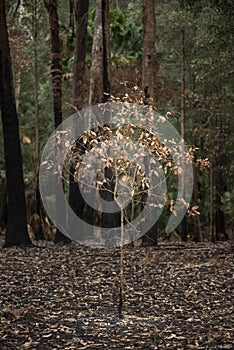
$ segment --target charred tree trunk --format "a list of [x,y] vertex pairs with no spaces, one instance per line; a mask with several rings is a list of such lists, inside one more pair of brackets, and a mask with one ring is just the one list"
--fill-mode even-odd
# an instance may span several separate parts
[[53,94],[54,114],[54,124],[56,129],[62,122],[62,76],[61,53],[61,43],[59,35],[59,28],[57,6],[57,0],[45,0],[44,2],[48,12],[49,16],[49,20],[51,36],[51,73]]
[[[192,106],[193,112],[192,131],[194,143],[194,146],[197,147],[198,138],[197,137],[197,125],[199,122],[199,120],[197,120],[196,106],[196,102],[197,101],[193,100],[193,104]],[[194,175],[194,187],[193,191],[194,203],[196,205],[198,205],[199,199],[199,187],[198,189],[199,178],[198,171],[194,163],[193,167]],[[199,215],[194,218],[194,226],[193,224],[194,229],[194,233],[193,238],[195,242],[201,242],[202,236],[201,228],[200,219]],[[196,81],[195,74],[193,74],[192,77],[192,90],[195,94],[196,92]]]
[[[74,20],[74,0],[69,0],[69,16],[70,14],[69,23],[69,27],[72,28],[72,35],[70,40],[73,41],[73,40],[75,36]],[[78,3],[78,0],[77,1]]]
[[34,0],[33,5],[33,44],[34,66],[34,98],[35,120],[35,153],[34,160],[35,176],[35,180],[36,186],[35,187],[36,209],[36,213],[43,219],[41,216],[41,201],[39,187],[39,162],[40,158],[39,135],[39,83],[38,60],[38,0]]
[[[61,53],[61,43],[59,35],[59,27],[57,7],[57,0],[44,0],[45,6],[48,12],[49,16],[49,20],[51,36],[51,70],[52,86],[53,94],[54,116],[54,120],[55,128],[58,128],[62,122],[62,76]],[[66,243],[70,241],[57,227],[55,242],[62,242]],[[56,207],[57,213],[57,217],[66,215],[65,212],[65,206],[63,209],[60,202],[59,205],[57,200]],[[58,181],[62,181],[60,178]]]
[[[109,20],[109,0],[96,0],[96,11],[94,29],[94,34],[92,50],[92,62],[90,84],[90,91],[89,104],[92,105],[107,101],[109,99],[110,91],[110,43]],[[116,227],[120,222],[120,213],[113,213],[113,214],[102,212],[101,219],[100,219],[102,227]],[[106,169],[106,175],[109,180],[108,185],[110,188],[114,188],[113,177],[113,173],[112,169]],[[108,203],[110,194],[108,189],[103,189],[101,195]],[[107,125],[109,120],[107,117]]]
[[109,99],[110,95],[110,33],[109,12],[109,0],[102,0],[102,17],[103,37],[103,96],[102,101],[106,103]]
[[94,33],[92,51],[92,62],[90,84],[90,91],[89,104],[94,105],[101,102],[106,102],[108,99],[110,91],[110,46],[109,39],[110,41],[109,26],[109,0],[96,0],[96,11],[94,29]]
[[223,137],[221,117],[222,112],[217,109],[216,124],[216,130],[217,134],[216,141],[216,156],[215,179],[215,216],[216,238],[218,240],[227,240],[228,236],[226,231],[225,216],[222,207],[222,200],[221,196],[226,190],[226,179],[223,175],[223,165],[225,162],[225,153],[222,149],[222,144],[226,142],[222,139]]
[[156,29],[155,2],[155,0],[143,0],[143,10],[142,14],[143,30],[143,42],[142,65],[142,85],[146,103],[151,103],[156,100],[155,88],[156,76],[156,64],[155,51]]
[[[143,42],[142,65],[142,86],[144,94],[144,100],[145,104],[152,104],[156,99],[155,89],[156,77],[156,61],[155,54],[156,32],[156,27],[155,4],[155,0],[143,0],[142,18],[143,28]],[[143,244],[152,245],[157,245],[157,223],[155,222],[153,226],[142,238]],[[144,165],[148,168],[149,164]],[[152,222],[155,220],[151,217]],[[142,198],[146,197],[147,199],[147,194]],[[144,201],[142,205],[144,208]]]
[[[148,220],[153,223],[152,227],[142,236],[142,241],[143,245],[145,245],[156,246],[158,243],[158,235],[157,222],[154,222],[155,215],[154,208],[150,214],[149,212]],[[148,192],[147,188],[142,188],[141,201],[142,201],[141,205],[143,211],[146,201],[147,203],[148,197]],[[147,169],[146,173],[149,174],[151,173],[150,164],[148,160],[146,159],[144,163],[145,169]],[[157,179],[155,178],[156,179],[152,180],[152,183],[156,183]],[[152,174],[151,176],[153,177],[154,175]]]
[[[182,26],[180,32],[181,36],[181,136],[183,148],[184,148],[185,140],[185,28],[183,27]],[[181,223],[181,237],[182,241],[186,242],[187,240],[187,219],[185,215]],[[184,186],[183,176],[182,178],[182,182],[183,180],[182,187],[182,196],[185,197]],[[182,0],[181,4],[182,10],[183,8],[183,2]]]
[[[5,228],[7,224],[7,196],[6,181],[6,177],[2,177],[0,184],[1,183],[0,187],[1,187],[0,210],[0,228]],[[1,231],[0,233],[1,235]]]
[[213,156],[211,156],[210,159],[210,181],[209,185],[210,189],[210,213],[209,217],[210,221],[210,239],[212,242],[216,242],[216,237],[214,223],[214,183],[213,166]]
[[85,83],[85,78],[86,56],[87,32],[88,17],[89,5],[89,0],[81,0],[77,2],[76,15],[76,25],[75,48],[74,64],[73,77],[73,104],[76,109],[79,110],[83,109],[85,98],[85,91],[84,87]]
[[102,13],[102,0],[96,0],[96,10],[94,28],[93,42],[92,51],[92,61],[90,81],[90,87],[89,104],[94,105],[101,102],[103,95],[103,80],[102,82],[103,76],[103,36]]
[[[85,83],[86,52],[87,36],[88,13],[89,7],[89,1],[85,0],[80,0],[82,1],[77,1],[76,14],[76,24],[75,47],[74,65],[73,74],[73,105],[76,110],[82,110],[84,106],[85,96],[85,91],[84,87]],[[82,219],[84,210],[85,203],[80,190],[78,183],[74,181],[74,173],[75,171],[73,163],[70,168],[69,183],[69,204],[73,211],[77,215]],[[78,127],[82,127],[79,125],[74,125],[74,129],[79,133]],[[69,226],[73,224],[71,217],[69,217]]]
[[[102,0],[102,38],[103,48],[102,67],[103,65],[102,74],[102,82],[103,86],[102,97],[102,102],[107,102],[109,98],[110,94],[110,42],[109,19],[109,0]],[[106,228],[111,227],[120,227],[121,216],[121,212],[113,213],[107,213],[103,210],[101,217],[101,226]],[[108,188],[102,191],[102,196],[107,202],[114,199],[114,188],[113,169],[105,168],[105,175],[108,180],[109,178]],[[114,239],[114,228],[113,231],[110,235],[110,237],[106,237],[106,241]],[[107,116],[109,126],[111,121],[110,122],[109,116]],[[108,192],[112,190],[112,193]]]
[[[101,227],[113,229],[109,231],[109,234],[105,237],[106,245],[107,246],[111,246],[112,242],[115,242],[115,229],[116,227],[120,227],[121,223],[121,211],[117,212],[111,213],[106,212],[105,208],[102,208],[101,221]],[[105,178],[109,180],[104,184],[103,188],[100,192],[100,196],[105,200],[107,204],[106,204],[108,207],[108,202],[111,202],[115,200],[115,182],[113,168],[109,167],[105,167]]]
[[0,103],[3,129],[4,147],[6,170],[7,192],[7,221],[5,247],[31,244],[27,229],[26,212],[22,163],[22,159],[19,136],[19,129],[14,90],[13,83],[12,70],[10,54],[10,50],[8,34],[6,22],[5,2],[2,0],[0,2],[0,26],[1,30],[0,41]]

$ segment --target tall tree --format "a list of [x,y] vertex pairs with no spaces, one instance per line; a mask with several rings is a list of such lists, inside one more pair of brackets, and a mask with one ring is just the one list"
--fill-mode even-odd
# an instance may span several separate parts
[[[199,147],[208,155],[210,163],[209,189],[210,193],[210,199],[204,189],[209,187],[203,182],[203,193],[200,193],[200,203],[203,221],[209,216],[205,213],[209,213],[210,238],[214,241],[227,238],[226,225],[227,223],[224,216],[225,207],[223,203],[223,196],[231,185],[229,176],[230,170],[233,166],[231,162],[227,160],[228,151],[230,148],[232,139],[228,133],[230,129],[230,118],[232,117],[233,93],[229,93],[233,88],[233,79],[230,79],[233,75],[232,65],[229,63],[233,61],[233,4],[230,2],[209,0],[205,3],[201,1],[192,2],[184,0],[184,4],[188,8],[192,15],[192,22],[195,28],[194,35],[194,40],[190,40],[190,43],[196,43],[192,50],[192,56],[187,56],[190,60],[196,86],[196,92],[193,88],[193,95],[196,117],[197,126],[194,132],[197,130],[197,139],[201,141]],[[207,56],[207,50],[203,48],[209,48],[209,53]],[[208,177],[202,180],[208,182]],[[206,205],[209,199],[209,206]]]
[[103,37],[102,14],[102,0],[96,0],[96,10],[95,17],[94,30],[92,50],[92,61],[90,81],[90,87],[89,104],[94,105],[101,102],[103,94],[103,85],[102,81],[103,71]]
[[[38,53],[38,14],[39,16],[38,0],[34,0],[32,4],[32,14],[33,44],[34,78],[34,98],[35,120],[35,155],[34,160],[35,166],[34,164],[35,172],[35,193],[36,209],[36,213],[41,217],[41,201],[39,189],[39,164],[40,160],[39,129],[39,71],[38,64],[39,66]],[[39,237],[41,238],[43,237],[42,233],[42,229],[40,227],[40,232]]]
[[155,48],[156,34],[156,27],[155,4],[155,0],[143,0],[142,18],[143,28],[143,41],[142,64],[142,85],[145,98],[147,102],[152,100],[155,101],[156,97],[155,92],[156,70]]
[[[107,101],[110,93],[110,43],[109,0],[96,0],[96,7],[92,53],[92,62],[90,82],[90,89],[89,104],[92,105]],[[105,168],[105,176],[109,179],[108,186],[107,184],[100,194],[107,202],[113,200],[113,193],[110,193],[110,189],[114,189],[113,176],[113,169],[109,168]],[[103,212],[101,216],[101,223],[102,227],[114,227],[120,223],[120,213],[107,213]],[[109,124],[109,117],[107,114],[105,123]]]
[[1,30],[0,43],[0,103],[2,119],[4,143],[5,159],[7,186],[7,222],[5,246],[6,247],[17,245],[27,245],[31,244],[27,229],[26,212],[22,163],[22,159],[19,136],[18,114],[17,115],[11,63],[9,40],[6,21],[5,2],[4,0],[0,0],[0,26]]
[[[180,29],[181,47],[181,134],[182,144],[184,147],[185,141],[185,28],[183,24]],[[187,241],[187,220],[185,215],[181,223],[182,232],[181,237],[182,241]],[[182,196],[184,197],[185,193],[184,192],[184,181],[182,177]],[[181,0],[180,3],[181,10],[183,11],[184,7],[184,2],[185,1]]]
[[[155,4],[155,0],[143,0],[142,14],[143,34],[143,41],[142,64],[142,86],[144,94],[145,99],[145,103],[152,104],[156,99],[155,89],[156,77],[156,62],[155,55],[156,33],[156,25]],[[157,245],[157,224],[155,223],[151,229],[142,237],[144,244]],[[144,207],[144,198],[145,196],[143,192],[142,203]],[[149,163],[145,164],[147,169],[149,169]]]
[[[44,0],[44,3],[49,15],[49,19],[51,36],[51,70],[52,86],[53,94],[54,116],[54,123],[56,129],[61,125],[62,121],[62,70],[61,57],[62,47],[60,38],[59,33],[58,5],[57,0]],[[68,237],[64,236],[62,232],[57,227],[56,234],[55,242],[64,242],[66,243],[70,241]],[[56,206],[57,216],[65,215],[65,208],[62,208],[61,203],[58,203],[58,199],[57,197]],[[61,178],[57,181],[62,181]]]
[[59,35],[59,23],[57,7],[58,8],[57,0],[44,0],[45,6],[47,10],[49,15],[49,19],[51,38],[51,70],[52,86],[53,94],[54,116],[54,124],[56,129],[62,122],[62,72],[61,55],[62,47]]
[[94,29],[93,43],[92,50],[92,62],[90,82],[90,91],[89,104],[93,105],[107,100],[110,92],[110,43],[109,20],[109,0],[96,0],[96,9]]
[[[89,0],[77,0],[76,5],[75,13],[76,23],[75,46],[74,64],[73,73],[73,88],[72,95],[73,105],[78,111],[83,109],[85,100],[85,91],[84,87],[85,79],[86,57],[87,35],[88,16],[89,6]],[[69,204],[78,217],[82,217],[85,203],[80,191],[79,185],[74,181],[74,177],[75,169],[72,164],[70,169],[69,184]],[[70,218],[68,218],[69,222],[69,225],[73,225]],[[74,125],[74,129],[80,126],[78,125]]]
[[102,0],[102,16],[103,38],[103,89],[103,102],[104,102],[108,101],[110,94],[110,64],[111,66],[110,59],[110,15],[109,4],[109,0]]
[[80,0],[76,2],[76,24],[75,47],[74,65],[73,74],[73,105],[79,110],[83,109],[85,98],[85,92],[84,85],[85,77],[86,55],[87,33],[88,16],[89,6],[89,0]]

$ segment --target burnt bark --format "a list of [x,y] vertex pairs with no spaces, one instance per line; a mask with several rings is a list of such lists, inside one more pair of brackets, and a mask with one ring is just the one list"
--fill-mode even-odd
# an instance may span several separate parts
[[6,20],[5,4],[4,0],[0,0],[0,26],[1,30],[0,41],[0,103],[2,119],[4,146],[5,163],[6,167],[7,195],[7,219],[5,247],[24,245],[30,245],[31,243],[27,230],[26,211],[24,191],[24,185],[22,165],[22,159],[19,135],[18,115],[17,114],[13,81],[9,41]]
[[85,77],[86,57],[87,35],[88,14],[89,8],[89,0],[81,0],[77,1],[76,14],[76,26],[75,49],[74,63],[73,78],[73,105],[79,110],[83,109],[85,98],[85,92],[86,92],[84,88],[85,84]]
[[[1,189],[0,208],[0,228],[5,227],[6,227],[7,223],[7,198],[6,181],[6,177],[3,177],[1,180],[0,185]],[[0,233],[1,235],[1,231]]]
[[[106,167],[105,170],[105,178],[109,180],[106,184],[104,184],[103,188],[100,192],[100,196],[107,202],[111,202],[114,201],[115,184],[115,180],[113,177],[113,169],[110,167]],[[101,216],[101,226],[104,228],[112,228],[119,227],[121,223],[121,212],[109,213],[108,213],[104,211]],[[114,236],[113,232],[111,236]]]
[[96,10],[94,28],[93,42],[92,51],[92,61],[90,81],[90,89],[89,104],[94,105],[101,102],[103,94],[103,84],[102,80],[103,76],[103,37],[102,14],[102,0],[96,0]]
[[110,95],[110,33],[109,12],[109,0],[102,0],[102,17],[103,37],[103,96],[102,101],[106,103],[109,99]]
[[44,2],[47,9],[49,15],[49,19],[51,38],[51,72],[53,95],[54,117],[54,124],[56,129],[62,122],[62,76],[61,53],[61,43],[59,35],[59,27],[57,7],[57,0],[45,0]]
[[[144,245],[148,245],[155,246],[158,244],[158,237],[157,220],[155,223],[155,210],[152,210],[151,214],[150,212],[147,219],[151,221],[153,224],[151,228],[142,236],[142,242]],[[147,188],[142,188],[141,201],[142,201],[141,206],[142,204],[142,210],[143,210],[148,198],[148,192]],[[144,165],[147,170],[147,174],[149,174],[151,169],[150,168],[150,164],[148,160],[146,158],[144,164]]]
[[92,51],[92,62],[90,82],[90,91],[89,104],[94,105],[108,100],[110,92],[110,48],[109,17],[109,0],[96,0],[96,11],[94,29],[94,33]]
[[[89,103],[92,105],[108,101],[110,94],[110,41],[109,18],[109,0],[97,0],[96,5],[96,9],[93,44],[92,51],[92,62],[90,84],[90,94]],[[102,212],[100,220],[101,227],[110,228],[120,226],[120,213],[108,213]],[[102,190],[101,193],[102,198],[108,202],[113,200],[113,193],[114,186],[112,169],[105,169],[107,179],[109,180],[107,187]],[[107,120],[103,121],[109,126],[109,116],[107,116]],[[107,241],[113,237],[107,237]]]
[[155,2],[155,0],[143,0],[142,18],[143,28],[143,42],[142,65],[142,86],[145,97],[145,103],[149,103],[156,100],[155,88],[156,74],[156,62],[155,51],[156,29]]
[[[182,25],[180,32],[181,36],[181,137],[183,146],[184,148],[185,140],[185,29]],[[182,241],[186,242],[187,240],[187,219],[185,215],[180,225],[181,227],[181,237]],[[182,196],[184,197],[185,193],[184,186],[184,181],[182,176]],[[182,0],[181,4],[182,10],[183,8],[183,2]]]
[[[49,20],[51,37],[51,73],[53,96],[54,118],[54,122],[55,128],[58,128],[62,122],[62,72],[61,55],[62,47],[59,35],[59,29],[58,10],[57,12],[58,5],[57,0],[43,0],[49,16]],[[55,242],[62,242],[67,243],[71,240],[67,237],[57,228]],[[57,198],[56,205],[57,217],[60,217],[61,215],[65,215],[65,208],[62,207],[61,203],[59,203]],[[58,178],[58,182],[62,181],[61,178]]]
[[[86,56],[87,34],[88,15],[89,5],[89,1],[85,0],[80,0],[82,1],[77,1],[76,8],[76,25],[75,48],[74,64],[73,75],[73,105],[76,110],[82,110],[84,106],[85,96],[85,78]],[[83,219],[83,215],[85,204],[84,200],[80,191],[78,183],[74,182],[74,164],[72,164],[70,168],[69,183],[69,204],[76,215]],[[72,224],[71,219],[69,216],[69,224],[72,228],[73,222]],[[78,125],[74,125],[74,130],[82,126]],[[79,131],[77,129],[77,134]]]
[[222,126],[220,114],[219,112],[216,118],[216,129],[218,133],[218,137],[216,143],[215,176],[215,217],[216,239],[219,240],[227,240],[228,236],[226,230],[226,225],[224,212],[222,206],[222,201],[221,194],[227,190],[226,185],[226,178],[223,173],[223,165],[226,159],[225,153],[222,148]]

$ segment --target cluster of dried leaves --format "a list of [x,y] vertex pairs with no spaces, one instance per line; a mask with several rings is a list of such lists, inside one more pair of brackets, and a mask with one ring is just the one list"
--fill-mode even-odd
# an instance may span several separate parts
[[[137,126],[129,122],[130,123],[112,125],[112,127],[105,125],[98,125],[92,130],[88,130],[73,143],[69,152],[66,158],[66,170],[70,175],[71,164],[73,164],[74,170],[73,178],[75,182],[91,184],[94,178],[95,182],[92,186],[102,189],[111,179],[114,183],[126,181],[132,190],[131,192],[132,196],[141,194],[148,191],[153,192],[149,185],[149,177],[154,176],[159,178],[158,164],[157,161],[160,161],[164,172],[167,177],[172,174],[176,177],[180,174],[182,170],[173,160],[170,147],[166,146],[164,142],[156,135],[142,127]],[[185,162],[194,163],[196,148],[190,147],[188,151],[180,154],[181,148],[178,152]],[[177,215],[177,208],[173,199],[165,198],[164,203],[174,215]],[[196,206],[190,208],[188,203],[182,199],[182,205],[187,207],[188,216],[195,216],[201,214],[196,210],[200,207]],[[148,177],[144,162],[139,166],[139,160],[143,159],[147,152],[156,157],[150,159],[150,164],[147,164],[149,173]],[[208,166],[208,160],[200,159],[196,161],[196,167],[199,164],[201,170]],[[105,175],[105,168],[113,168],[113,178],[107,178]],[[110,141],[113,149],[117,151],[110,158],[109,149]],[[95,166],[95,160],[102,160],[102,167]],[[124,146],[119,150],[119,141],[125,140]],[[149,113],[155,111],[152,106],[147,106]],[[132,150],[131,162],[128,158]],[[175,145],[174,150],[181,146]],[[84,160],[87,156],[89,163]],[[166,118],[159,115],[159,118]],[[139,147],[136,149],[135,144]],[[90,177],[90,181],[86,180]]]
[[213,245],[206,244],[192,245],[161,245],[157,247],[125,247],[125,284],[124,319],[118,319],[119,249],[94,249],[73,243],[65,246],[56,246],[50,242],[38,242],[35,248],[22,248],[0,249],[0,270],[1,275],[0,292],[0,350],[31,349],[142,349],[233,349],[233,249],[228,243]]
[[[135,85],[133,93],[139,93],[134,101],[131,94],[125,94],[125,98],[117,99],[111,96],[111,100],[115,104],[101,104],[98,112],[106,122],[103,124],[95,123],[92,129],[88,128],[79,138],[74,141],[69,130],[57,131],[54,136],[58,150],[65,148],[66,152],[57,152],[65,155],[63,166],[54,164],[47,160],[40,165],[49,169],[54,167],[54,173],[58,173],[64,178],[64,182],[68,185],[71,179],[82,187],[82,194],[86,197],[93,189],[113,191],[113,197],[117,198],[118,187],[123,191],[123,201],[131,198],[135,212],[131,217],[136,216],[140,206],[145,205],[141,197],[151,195],[157,186],[162,183],[161,167],[165,177],[165,182],[170,178],[169,183],[171,187],[170,198],[163,198],[164,192],[160,199],[158,193],[154,194],[155,198],[154,206],[162,207],[166,206],[173,215],[177,216],[178,210],[177,203],[186,208],[188,215],[193,217],[200,214],[197,205],[190,207],[188,202],[184,198],[178,199],[176,204],[175,198],[177,194],[173,187],[183,172],[183,163],[192,163],[202,171],[210,165],[208,159],[195,159],[196,147],[190,147],[187,152],[182,143],[177,144],[176,140],[161,140],[159,135],[154,134],[151,124],[155,117],[155,108],[151,105],[143,106],[140,97],[142,91]],[[170,111],[165,116],[157,115],[158,124],[163,123],[170,118]],[[88,125],[92,125],[92,113],[88,113],[85,120],[89,120]],[[106,168],[112,169],[107,173]],[[110,154],[110,145],[113,152]],[[116,185],[111,187],[110,183]],[[137,105],[132,105],[133,101]],[[138,105],[142,105],[140,110]],[[150,159],[145,157],[150,155]]]

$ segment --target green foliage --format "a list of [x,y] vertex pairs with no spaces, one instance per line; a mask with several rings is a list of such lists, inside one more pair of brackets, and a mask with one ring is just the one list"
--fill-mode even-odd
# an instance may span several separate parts
[[[139,58],[141,54],[142,37],[141,32],[142,28],[141,23],[141,9],[134,4],[129,2],[128,10],[122,11],[119,7],[110,6],[110,35],[111,53],[112,61],[116,66],[121,65],[125,63],[129,63],[131,60]],[[92,8],[89,13],[88,28],[88,52],[91,52],[94,26],[95,12],[95,8]]]
[[129,62],[130,60],[139,58],[141,54],[142,38],[141,32],[142,30],[140,12],[136,12],[136,8],[134,12],[135,15],[133,20],[132,15],[133,9],[131,3],[129,3],[127,12],[123,12],[119,9],[111,6],[110,15],[110,23],[111,43],[113,62],[118,65],[119,64]]
[[222,197],[222,201],[223,209],[225,213],[226,214],[231,218],[233,219],[234,215],[234,190],[230,191],[232,192],[227,191],[223,193]]

